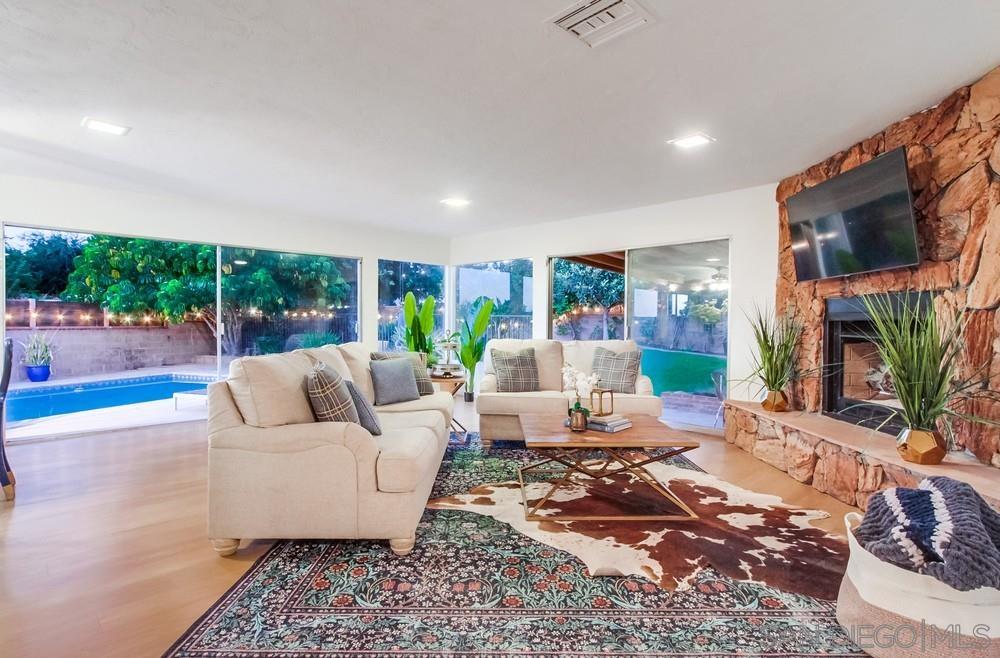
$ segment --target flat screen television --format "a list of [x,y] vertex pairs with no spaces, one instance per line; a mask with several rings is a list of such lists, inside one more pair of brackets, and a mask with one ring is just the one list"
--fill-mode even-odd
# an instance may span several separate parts
[[919,264],[917,232],[904,148],[900,147],[791,197],[786,202],[796,274],[799,282],[915,265]]

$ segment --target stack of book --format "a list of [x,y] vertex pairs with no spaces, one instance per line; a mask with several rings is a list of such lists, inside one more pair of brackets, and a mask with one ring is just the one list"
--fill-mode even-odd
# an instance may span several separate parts
[[611,414],[603,416],[591,416],[588,421],[588,429],[604,432],[613,433],[621,431],[632,427],[632,422],[627,418],[620,414]]

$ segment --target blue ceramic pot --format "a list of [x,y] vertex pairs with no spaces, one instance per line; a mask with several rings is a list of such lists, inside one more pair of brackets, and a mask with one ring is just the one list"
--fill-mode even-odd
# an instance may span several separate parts
[[25,365],[27,378],[32,382],[43,382],[48,380],[50,376],[50,365]]

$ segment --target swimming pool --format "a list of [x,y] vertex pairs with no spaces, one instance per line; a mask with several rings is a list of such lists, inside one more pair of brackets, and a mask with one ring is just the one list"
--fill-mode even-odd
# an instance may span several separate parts
[[726,370],[726,357],[717,355],[691,352],[664,350],[641,345],[642,350],[641,367],[643,373],[651,378],[655,394],[677,391],[709,395],[714,395],[714,386],[711,376],[713,370]]
[[62,385],[49,385],[9,390],[5,414],[9,423],[56,415],[172,398],[174,393],[203,389],[216,378],[210,376],[170,374],[163,374]]

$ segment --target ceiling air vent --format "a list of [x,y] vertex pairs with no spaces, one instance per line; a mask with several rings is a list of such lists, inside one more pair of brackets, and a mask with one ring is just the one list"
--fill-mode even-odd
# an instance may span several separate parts
[[599,46],[627,32],[653,22],[653,17],[633,0],[582,0],[550,20],[552,23],[591,47]]

